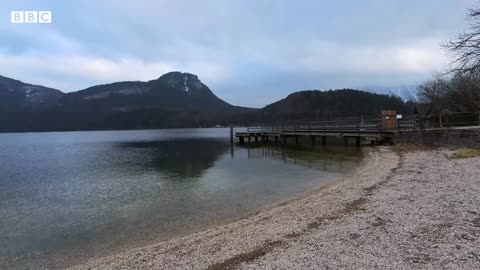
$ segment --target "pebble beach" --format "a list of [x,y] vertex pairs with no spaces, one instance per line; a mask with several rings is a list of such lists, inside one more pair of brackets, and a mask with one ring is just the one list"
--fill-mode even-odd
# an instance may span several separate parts
[[405,149],[382,146],[374,148],[365,148],[366,157],[362,166],[349,176],[319,190],[309,192],[300,198],[286,202],[236,222],[178,238],[131,250],[71,267],[72,269],[300,269],[480,269],[480,157],[454,158],[455,150],[419,148]]

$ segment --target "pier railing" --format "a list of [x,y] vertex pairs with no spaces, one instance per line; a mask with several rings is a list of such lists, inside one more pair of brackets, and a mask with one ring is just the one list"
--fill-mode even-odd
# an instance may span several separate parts
[[480,126],[480,112],[467,112],[465,113],[460,113],[438,114],[433,114],[423,118],[418,119],[418,124],[417,124],[419,128],[442,128],[474,126]]
[[296,121],[272,122],[253,125],[247,128],[247,132],[254,133],[287,133],[291,132],[314,133],[323,133],[339,131],[340,132],[386,132],[399,130],[418,129],[470,126],[475,126],[480,125],[480,113],[450,113],[442,115],[430,115],[426,117],[420,117],[416,115],[408,115],[396,120],[396,124],[388,126],[384,125],[381,117],[354,117],[331,120],[319,121]]
[[256,133],[287,133],[292,132],[296,133],[300,132],[305,133],[323,133],[336,131],[349,132],[355,132],[378,131],[388,129],[382,125],[382,119],[377,117],[357,117],[355,118],[347,118],[322,121],[298,121],[276,122],[267,123],[255,125],[247,128],[247,132]]

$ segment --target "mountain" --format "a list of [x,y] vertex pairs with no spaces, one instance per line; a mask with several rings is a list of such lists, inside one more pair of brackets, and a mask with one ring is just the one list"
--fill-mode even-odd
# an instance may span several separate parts
[[349,89],[322,91],[314,90],[296,92],[281,100],[259,109],[246,108],[231,105],[219,98],[194,74],[178,72],[170,72],[150,81],[127,81],[93,86],[76,92],[66,93],[51,88],[30,84],[0,76],[0,132],[23,131],[109,130],[198,127],[211,127],[217,125],[227,125],[232,123],[240,125],[268,121],[278,121],[316,119],[320,120],[362,115],[369,116],[379,116],[382,109],[393,109],[404,114],[410,114],[413,110],[413,103],[403,101],[400,97],[384,95]]
[[383,109],[389,109],[396,110],[400,113],[409,114],[413,112],[413,103],[407,103],[398,97],[370,93],[368,92],[350,89],[343,89],[339,90],[320,91],[318,90],[302,91],[291,94],[285,98],[269,105],[261,109],[257,114],[264,121],[276,121],[316,119],[321,120],[364,115],[367,116],[380,116]]
[[234,107],[214,95],[212,91],[199,80],[197,76],[189,73],[174,72],[170,72],[156,79],[147,82],[135,81],[120,82],[109,84],[94,86],[77,92],[66,94],[59,102],[65,106],[78,106],[87,105],[114,111],[130,111],[141,108],[162,107],[165,109],[176,109],[180,107],[183,109],[234,109]]
[[391,87],[379,86],[375,86],[365,87],[364,89],[369,92],[380,94],[390,95],[394,95],[399,97],[403,99],[405,101],[414,101],[414,102],[418,100],[418,85],[402,85],[404,86]]
[[[7,87],[1,91],[9,94],[9,99],[0,106],[4,112],[0,117],[0,131],[33,131],[126,129],[159,128],[204,127],[219,124],[228,124],[233,115],[245,113],[255,110],[231,105],[219,98],[193,74],[178,72],[171,72],[161,76],[157,79],[145,82],[139,81],[127,81],[95,86],[75,92],[64,94],[60,91],[44,87],[25,84],[5,77]],[[31,103],[48,104],[48,106],[25,106]],[[7,107],[16,109],[7,111]]]
[[[67,94],[59,100],[59,105],[69,120],[64,119],[64,127],[68,129],[126,129],[200,127],[213,126],[217,124],[228,124],[232,115],[253,110],[248,108],[244,108],[231,105],[217,97],[208,87],[199,80],[197,76],[189,73],[171,72],[148,82],[133,81],[94,86],[77,92]],[[70,120],[74,120],[73,124]]]
[[59,99],[64,94],[59,90],[37,85],[33,85],[9,78],[0,76],[0,110],[19,110],[27,108],[44,107],[49,107],[54,106]]

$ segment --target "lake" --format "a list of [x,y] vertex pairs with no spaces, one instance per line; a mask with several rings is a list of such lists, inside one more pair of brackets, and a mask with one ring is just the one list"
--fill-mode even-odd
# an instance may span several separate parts
[[34,269],[63,267],[90,258],[101,256],[185,234],[233,221],[320,187],[351,172],[361,161],[362,154],[357,148],[333,147],[311,149],[311,146],[238,145],[229,143],[229,129],[190,129],[80,132],[20,133],[0,134],[0,269]]

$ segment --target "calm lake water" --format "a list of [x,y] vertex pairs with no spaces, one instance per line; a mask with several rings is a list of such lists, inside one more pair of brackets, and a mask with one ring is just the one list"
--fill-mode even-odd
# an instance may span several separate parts
[[0,135],[0,269],[33,269],[62,267],[88,258],[100,256],[203,229],[210,226],[232,221],[319,187],[348,173],[360,163],[361,153],[355,148],[319,148],[314,151],[308,148],[269,146],[231,146],[228,140],[229,129],[184,129],[176,130],[114,131],[5,134]]

